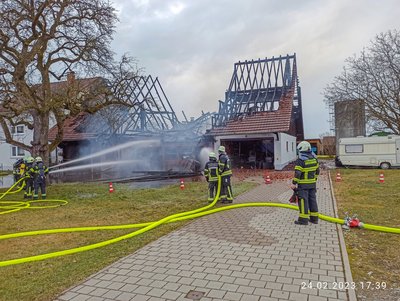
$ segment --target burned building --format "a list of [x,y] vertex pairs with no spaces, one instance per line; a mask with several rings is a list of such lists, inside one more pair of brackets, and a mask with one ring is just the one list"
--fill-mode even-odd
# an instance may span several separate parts
[[212,142],[215,149],[220,145],[225,145],[234,167],[265,168],[273,168],[279,170],[296,158],[296,142],[304,139],[301,98],[301,90],[298,81],[296,59],[295,55],[290,55],[240,62],[235,63],[232,77],[228,88],[226,92],[224,101],[219,101],[219,110],[212,120],[212,128],[206,134]]
[[[183,122],[179,121],[158,79],[150,76],[141,76],[133,79],[130,103],[126,106],[109,106],[92,115],[83,113],[76,117],[67,119],[64,124],[64,137],[59,146],[63,151],[63,161],[67,162],[96,153],[102,150],[120,145],[130,145],[130,147],[125,147],[79,164],[94,164],[102,167],[90,170],[90,178],[97,179],[126,179],[151,172],[172,172],[195,173],[200,170],[200,164],[196,159],[201,141],[204,125],[212,116],[208,113],[203,113],[199,118]],[[49,139],[55,139],[57,131],[55,127],[50,130]],[[127,162],[123,165],[115,166],[106,164],[108,162]],[[103,166],[99,163],[103,162]]]

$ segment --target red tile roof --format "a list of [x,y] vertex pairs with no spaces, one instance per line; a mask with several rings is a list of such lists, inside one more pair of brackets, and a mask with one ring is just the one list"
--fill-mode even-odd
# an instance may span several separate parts
[[64,81],[54,82],[50,84],[51,86],[51,90],[54,92],[62,91],[67,89],[71,84],[77,85],[78,86],[74,89],[78,89],[82,91],[88,90],[94,85],[99,85],[104,80],[100,77],[94,77],[92,78],[74,79],[70,81]]
[[290,130],[292,114],[292,93],[288,93],[289,95],[281,98],[278,110],[267,112],[257,112],[252,115],[234,120],[228,121],[226,125],[222,127],[217,127],[210,130],[209,135],[230,135],[239,134],[260,133],[289,132]]
[[[67,93],[68,88],[72,85],[76,85],[74,87],[75,90],[84,91],[90,91],[91,88],[96,87],[103,84],[104,79],[100,77],[87,78],[81,79],[75,79],[75,76],[73,76],[73,79],[51,83],[50,86],[52,93],[57,94],[62,94]],[[14,117],[13,112],[9,109],[4,107],[2,103],[0,103],[0,112],[2,115],[9,114],[9,117]],[[33,86],[36,92],[36,93],[40,93],[42,84],[37,84]],[[29,108],[23,107],[19,109],[24,109],[28,110]],[[16,107],[15,103],[11,103],[14,108]]]
[[[63,141],[78,141],[90,139],[98,137],[98,133],[93,133],[85,132],[83,128],[79,129],[79,128],[83,123],[88,115],[88,113],[81,113],[77,116],[72,118],[68,118],[64,123],[63,132]],[[55,140],[58,129],[56,125],[50,129],[48,139],[51,141]]]
[[[81,113],[74,117],[69,118],[64,122],[63,133],[63,141],[76,141],[85,140],[97,137],[97,133],[86,132],[83,127],[79,128],[84,122],[89,114],[87,113]],[[53,92],[59,92],[64,93],[72,83],[78,85],[79,89],[83,91],[88,90],[94,86],[101,85],[103,80],[101,77],[88,78],[82,79],[77,79],[73,76],[72,80],[63,81],[51,83],[51,88]],[[51,141],[55,140],[58,130],[56,125],[50,129],[48,139]]]

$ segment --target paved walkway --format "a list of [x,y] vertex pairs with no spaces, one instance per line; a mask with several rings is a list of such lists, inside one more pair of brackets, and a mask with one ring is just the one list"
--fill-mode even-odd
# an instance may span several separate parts
[[[322,221],[318,225],[300,226],[293,223],[297,216],[297,211],[280,208],[262,207],[237,209],[206,216],[196,220],[179,230],[165,236],[93,275],[79,285],[63,293],[57,300],[70,301],[133,300],[137,301],[178,300],[199,300],[203,301],[222,300],[264,301],[269,300],[320,301],[349,300],[347,292],[338,288],[345,282],[344,266],[349,263],[342,259],[338,231],[336,225]],[[288,189],[288,182],[284,181],[267,185],[263,184],[236,199],[234,203],[243,202],[264,202],[268,201],[287,203],[291,193]],[[327,176],[320,176],[317,196],[321,214],[335,215]]]

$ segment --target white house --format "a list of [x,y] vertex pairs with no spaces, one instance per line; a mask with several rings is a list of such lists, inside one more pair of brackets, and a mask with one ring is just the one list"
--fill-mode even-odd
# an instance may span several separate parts
[[[30,155],[30,153],[16,146],[14,146],[5,142],[5,136],[2,128],[0,126],[0,170],[12,170],[13,165],[18,159],[22,158],[26,155]],[[28,129],[25,125],[18,125],[10,129],[14,139],[25,144],[29,145],[32,140],[33,136],[33,131]]]
[[[31,155],[29,152],[5,142],[5,136],[2,127],[0,127],[0,170],[11,170],[14,163],[20,158]],[[78,81],[82,86],[83,90],[88,87],[100,78],[79,79],[75,79],[75,73],[72,72],[67,75],[67,80],[58,82],[51,83],[51,89],[55,91],[62,90]],[[10,129],[14,140],[21,142],[27,145],[31,145],[31,143],[33,136],[33,130],[29,130],[25,125],[19,125]],[[57,148],[57,152],[55,151],[50,154],[50,163],[56,163],[62,160],[61,150]],[[54,116],[50,114],[49,125],[49,130],[56,124]]]
[[265,168],[281,170],[288,164],[296,159],[296,129],[293,114],[294,114],[292,101],[289,97],[280,101],[280,105],[278,110],[270,112],[259,112],[245,116],[239,119],[228,121],[225,126],[215,127],[208,132],[207,135],[213,137],[215,150],[221,145],[225,146],[235,168],[236,167],[246,167]]

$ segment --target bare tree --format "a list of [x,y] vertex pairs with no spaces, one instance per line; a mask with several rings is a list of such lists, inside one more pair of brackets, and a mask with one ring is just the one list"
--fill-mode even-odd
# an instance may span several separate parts
[[368,126],[374,130],[381,130],[388,129],[394,133],[400,134],[400,32],[396,30],[389,30],[388,32],[377,35],[370,45],[361,52],[359,57],[355,56],[348,58],[342,74],[336,77],[331,84],[327,85],[324,91],[325,100],[330,106],[336,102],[345,101],[364,100],[366,109],[366,118],[368,121]]
[[[69,117],[73,117],[83,112],[94,113],[107,106],[114,104],[125,104],[128,97],[127,86],[137,74],[137,70],[132,59],[125,57],[119,63],[115,62],[110,46],[116,23],[118,20],[114,9],[108,0],[2,0],[0,12],[0,122],[7,142],[26,150],[33,155],[41,155],[47,162],[50,152],[62,141],[64,120]],[[12,138],[11,126],[24,125],[33,131],[33,139],[29,146]],[[55,119],[58,131],[56,138],[50,145],[48,141],[49,121],[51,117]],[[68,76],[67,81],[56,84],[51,82],[61,80]],[[81,78],[86,80],[75,80],[75,74]]]

